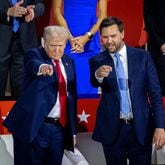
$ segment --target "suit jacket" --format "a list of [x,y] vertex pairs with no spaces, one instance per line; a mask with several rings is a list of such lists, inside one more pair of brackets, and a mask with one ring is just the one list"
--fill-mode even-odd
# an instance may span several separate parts
[[[134,127],[137,138],[140,144],[146,144],[147,142],[151,142],[152,134],[152,120],[154,123],[156,128],[165,128],[164,119],[164,114],[162,105],[161,94],[157,75],[156,70],[149,53],[143,50],[127,47],[128,69],[128,77],[130,94],[133,113]],[[89,62],[90,66],[91,82],[93,86],[98,87],[100,86],[102,90],[101,100],[97,110],[96,125],[93,134],[93,138],[98,141],[104,144],[112,144],[118,135],[118,131],[120,130],[120,96],[118,87],[116,74],[113,60],[108,51],[105,51],[100,54],[91,58]],[[103,65],[108,65],[112,67],[112,71],[107,78],[104,78],[101,84],[96,80],[95,74],[96,70]],[[149,95],[150,104],[148,100]]]
[[165,43],[165,9],[164,11],[165,5],[165,1],[163,0],[156,0],[158,1],[152,0],[144,0],[143,3],[143,9],[146,32],[147,31],[149,35],[149,49],[154,57],[159,56],[163,55],[162,54],[160,50],[161,45],[164,43]]
[[[55,105],[57,97],[58,87],[58,81],[57,74],[55,70],[52,76],[42,76],[44,75],[37,76],[37,72],[39,71],[39,66],[44,63],[49,64],[54,66],[51,59],[47,56],[43,48],[39,48],[37,49],[33,49],[27,52],[25,56],[25,84],[24,82],[25,88],[23,93],[17,101],[4,122],[4,124],[9,130],[13,134],[23,141],[27,142],[31,142],[35,137],[39,129],[45,118],[51,110],[54,105]],[[62,60],[66,72],[67,78],[67,86],[68,98],[67,96],[68,103],[67,108],[68,118],[68,122],[66,128],[67,146],[68,148],[73,146],[73,135],[76,135],[76,111],[77,107],[76,102],[77,98],[76,93],[76,80],[74,64],[73,60],[67,56],[63,54]]]
[[[0,50],[4,52],[0,52],[3,53],[4,53],[8,52],[8,48],[11,40],[12,35],[12,31],[13,19],[11,16],[9,23],[7,20],[7,12],[8,8],[12,7],[12,0],[0,0],[0,40]],[[30,21],[29,23],[25,22],[24,16],[23,18],[18,18],[20,25],[19,33],[21,44],[23,48],[24,51],[30,48],[38,47],[36,46],[38,45],[36,33],[35,24],[34,20]],[[34,8],[35,13],[35,17],[41,16],[43,14],[44,10],[44,0],[24,0],[23,6],[25,7],[28,5],[34,4],[35,6],[35,10]]]

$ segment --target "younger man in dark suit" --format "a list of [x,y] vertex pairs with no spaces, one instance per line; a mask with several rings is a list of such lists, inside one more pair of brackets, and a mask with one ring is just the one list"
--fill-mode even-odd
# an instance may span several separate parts
[[25,85],[23,93],[19,98],[4,122],[4,125],[10,130],[13,135],[14,141],[14,157],[15,165],[61,165],[64,149],[65,148],[73,151],[76,133],[76,111],[77,107],[76,103],[77,99],[76,90],[76,79],[74,62],[71,58],[64,54],[64,50],[68,37],[66,30],[60,26],[49,26],[44,29],[43,42],[43,48],[36,48],[28,51],[25,56]]
[[[161,92],[156,70],[151,57],[149,53],[143,50],[130,47],[126,45],[123,40],[124,36],[124,26],[122,21],[115,17],[108,17],[103,20],[100,26],[100,30],[102,41],[105,46],[106,50],[90,59],[91,81],[92,85],[96,87],[101,87],[102,91],[101,99],[98,108],[95,128],[93,134],[93,139],[94,139],[102,143],[107,164],[108,165],[127,165],[127,160],[128,158],[131,165],[151,165],[151,161],[152,139],[155,144],[157,149],[162,147],[165,141],[165,134],[164,130],[165,126],[165,121],[162,103]],[[155,129],[153,129],[153,124]]]

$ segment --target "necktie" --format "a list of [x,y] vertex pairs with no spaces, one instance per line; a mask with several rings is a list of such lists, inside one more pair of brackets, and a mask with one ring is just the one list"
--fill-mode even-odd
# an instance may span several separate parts
[[120,95],[120,102],[121,112],[124,116],[128,116],[129,111],[130,113],[130,108],[128,96],[127,89],[128,91],[128,86],[127,81],[125,77],[124,69],[121,59],[120,61],[120,57],[119,53],[117,53],[115,54],[116,60],[116,69],[118,84]]
[[67,117],[66,110],[67,106],[66,108],[67,103],[67,99],[66,86],[65,80],[62,74],[61,69],[59,64],[59,60],[55,60],[56,68],[57,73],[59,82],[59,93],[60,109],[60,124],[61,122],[62,126],[65,126],[66,125]]
[[[19,22],[16,17],[13,17],[13,27],[12,28],[14,32],[17,32],[19,28]],[[12,0],[12,4],[15,5],[17,2],[17,0]]]

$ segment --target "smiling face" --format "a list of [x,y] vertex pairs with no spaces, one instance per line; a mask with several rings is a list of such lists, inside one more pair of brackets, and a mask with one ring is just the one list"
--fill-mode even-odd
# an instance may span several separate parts
[[54,60],[58,60],[59,59],[63,56],[66,43],[66,40],[60,38],[52,37],[53,38],[48,38],[46,39],[44,44],[44,48],[47,54],[50,58]]
[[124,29],[121,33],[119,30],[118,26],[115,24],[107,27],[103,27],[101,31],[101,35],[102,41],[104,45],[109,51],[110,53],[114,53],[122,48],[122,47],[124,43],[123,39],[124,37]]

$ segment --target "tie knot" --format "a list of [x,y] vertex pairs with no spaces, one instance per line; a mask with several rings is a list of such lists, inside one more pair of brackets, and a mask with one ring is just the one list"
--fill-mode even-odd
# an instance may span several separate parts
[[115,56],[116,58],[120,58],[120,54],[117,52],[116,51]]
[[59,60],[54,60],[55,64],[59,64]]

